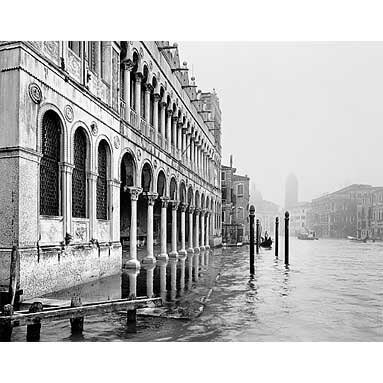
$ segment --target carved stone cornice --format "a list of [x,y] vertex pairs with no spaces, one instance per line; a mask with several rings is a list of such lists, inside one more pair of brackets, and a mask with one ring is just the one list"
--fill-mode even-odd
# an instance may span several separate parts
[[128,187],[129,192],[130,192],[132,202],[133,201],[137,201],[143,189],[139,187]]
[[149,206],[154,206],[155,200],[157,199],[158,195],[158,193],[153,193],[147,192],[145,193],[148,203]]

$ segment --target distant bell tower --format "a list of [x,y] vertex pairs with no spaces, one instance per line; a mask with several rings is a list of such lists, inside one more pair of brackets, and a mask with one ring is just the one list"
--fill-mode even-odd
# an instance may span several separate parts
[[288,208],[297,204],[298,202],[298,182],[297,177],[293,174],[292,173],[287,177],[285,185],[285,208]]

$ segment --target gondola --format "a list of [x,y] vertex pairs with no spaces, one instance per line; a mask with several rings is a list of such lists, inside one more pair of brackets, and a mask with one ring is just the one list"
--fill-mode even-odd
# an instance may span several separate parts
[[263,240],[262,241],[259,246],[266,249],[271,249],[272,244],[272,240],[269,236],[267,239]]

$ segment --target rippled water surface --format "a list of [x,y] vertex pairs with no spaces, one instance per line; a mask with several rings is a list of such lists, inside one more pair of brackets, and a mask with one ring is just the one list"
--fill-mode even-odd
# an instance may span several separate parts
[[[355,243],[344,240],[301,241],[290,239],[290,266],[287,270],[283,263],[283,254],[276,260],[273,251],[264,251],[256,257],[256,274],[253,280],[248,277],[248,248],[226,249],[212,257],[211,267],[220,268],[220,277],[214,285],[213,291],[202,315],[191,321],[144,317],[138,317],[137,334],[129,334],[126,330],[125,315],[117,313],[100,317],[96,316],[86,318],[83,338],[72,338],[67,320],[44,325],[41,334],[41,341],[73,340],[104,341],[115,340],[152,341],[383,341],[383,243]],[[14,329],[13,340],[25,340],[25,328]],[[213,281],[207,277],[201,280],[197,288],[208,290]]]

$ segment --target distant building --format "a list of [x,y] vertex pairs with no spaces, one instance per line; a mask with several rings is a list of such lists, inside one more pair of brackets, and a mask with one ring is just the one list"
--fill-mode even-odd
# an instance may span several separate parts
[[289,221],[289,229],[290,235],[295,236],[302,232],[306,232],[308,230],[307,218],[310,213],[311,209],[311,202],[300,202],[295,205],[289,207],[290,220]]
[[298,182],[297,178],[294,174],[290,174],[287,178],[286,180],[285,187],[285,207],[286,209],[292,206],[293,206],[297,205],[298,201]]
[[221,170],[222,204],[222,228],[223,242],[230,243],[247,242],[249,239],[249,221],[248,217],[249,203],[249,190],[250,178],[246,175],[244,176],[235,174],[236,170],[232,165],[232,156],[230,159],[230,166],[222,165]]
[[357,206],[357,238],[366,238],[383,240],[383,187],[372,187],[370,191],[365,191],[361,196],[361,198]]
[[[363,230],[368,230],[369,220],[365,218],[365,214],[367,206],[367,201],[370,195],[371,190],[373,189],[371,185],[354,184],[312,200],[311,206],[311,210],[308,215],[307,220],[307,224],[308,228],[314,230],[320,237],[335,238],[345,238],[348,236],[360,236]],[[359,223],[358,221],[358,210],[360,213]],[[362,210],[364,214],[362,218]]]
[[276,204],[270,201],[264,200],[260,191],[256,189],[255,185],[253,183],[251,190],[250,204],[254,205],[256,210],[256,218],[259,219],[262,229],[262,234],[266,231],[272,236],[274,235],[275,227],[275,218],[280,216],[281,212],[280,207]]

